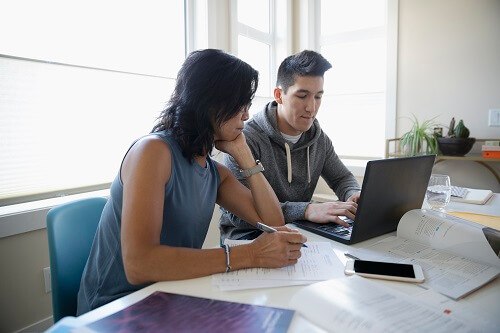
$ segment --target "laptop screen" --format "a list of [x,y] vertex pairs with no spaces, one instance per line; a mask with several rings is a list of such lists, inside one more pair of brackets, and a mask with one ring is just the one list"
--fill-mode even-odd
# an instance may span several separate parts
[[366,168],[355,220],[351,231],[336,224],[319,224],[306,221],[295,221],[297,226],[309,231],[340,242],[348,244],[356,243],[394,231],[397,227],[400,219],[407,211],[414,209],[421,208],[436,155],[427,155],[423,156],[385,159],[369,161]]
[[378,236],[396,230],[400,218],[409,210],[421,208],[436,155],[425,155],[412,157],[375,160],[368,162],[363,182],[361,195],[358,205],[354,226],[352,233],[351,242],[357,242]]

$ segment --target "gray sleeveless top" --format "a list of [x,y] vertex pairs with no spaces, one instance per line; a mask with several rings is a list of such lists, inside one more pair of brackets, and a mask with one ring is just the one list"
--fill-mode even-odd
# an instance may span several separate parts
[[[183,156],[179,145],[166,131],[152,134],[161,138],[170,148],[172,156],[172,167],[170,180],[165,187],[165,193],[163,217],[163,223],[160,236],[160,243],[164,245],[193,248],[201,248],[205,239],[214,209],[220,179],[216,163],[208,157],[205,169],[194,161],[189,161]],[[123,189],[119,171],[112,184],[110,190],[110,196],[104,208],[90,254],[83,273],[78,296],[78,315],[82,314],[146,286],[129,284],[126,278],[123,265],[120,241]]]

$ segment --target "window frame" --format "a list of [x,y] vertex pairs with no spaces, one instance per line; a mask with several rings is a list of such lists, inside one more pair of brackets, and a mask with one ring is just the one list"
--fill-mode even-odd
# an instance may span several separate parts
[[292,53],[292,42],[293,34],[291,20],[292,22],[292,6],[290,2],[286,0],[268,0],[270,13],[269,16],[269,33],[266,33],[239,22],[237,12],[238,8],[237,1],[229,1],[230,25],[230,45],[229,49],[232,54],[238,55],[238,38],[240,35],[265,44],[269,46],[269,75],[268,82],[270,90],[268,95],[259,95],[255,97],[258,99],[268,98],[272,97],[272,89],[275,84],[275,78],[277,74],[277,66],[285,57]]

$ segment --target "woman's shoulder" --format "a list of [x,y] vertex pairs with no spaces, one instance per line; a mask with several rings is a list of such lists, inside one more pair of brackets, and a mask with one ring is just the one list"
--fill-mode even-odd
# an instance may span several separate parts
[[148,135],[141,137],[134,142],[127,153],[125,157],[125,161],[130,160],[136,159],[145,160],[151,162],[157,162],[161,163],[171,159],[172,152],[169,142],[165,141],[161,137],[154,135]]
[[165,142],[169,147],[170,148],[172,153],[176,155],[178,154],[182,154],[182,150],[177,140],[173,134],[168,131],[158,131],[160,132],[155,132],[151,133],[145,137],[154,137],[161,141]]
[[137,177],[149,177],[153,176],[163,180],[166,182],[170,176],[170,166],[172,159],[170,147],[160,138],[148,135],[140,138],[134,142],[124,158],[121,168],[121,178],[123,183],[126,183],[128,178],[132,177],[138,179]]
[[168,151],[169,149],[170,144],[171,145],[169,140],[166,140],[165,137],[160,136],[162,135],[157,135],[156,133],[151,133],[153,134],[146,135],[136,140],[134,144],[133,143],[133,148],[137,149],[141,149],[164,150],[166,147]]

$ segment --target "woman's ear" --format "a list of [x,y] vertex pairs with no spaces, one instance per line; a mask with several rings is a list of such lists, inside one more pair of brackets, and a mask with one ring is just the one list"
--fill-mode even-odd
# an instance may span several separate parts
[[274,90],[274,96],[275,100],[278,104],[282,104],[282,92],[281,88],[277,87],[275,87]]

